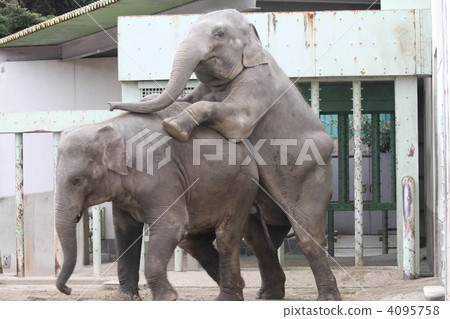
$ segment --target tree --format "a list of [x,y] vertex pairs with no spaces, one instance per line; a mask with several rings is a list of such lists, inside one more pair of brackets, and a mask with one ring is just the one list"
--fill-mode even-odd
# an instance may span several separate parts
[[48,19],[49,17],[42,16],[41,14],[31,12],[27,9],[20,6],[13,1],[7,2],[3,0],[0,3],[0,38],[19,31],[28,27],[39,23]]
[[55,16],[60,15],[91,3],[95,2],[95,0],[42,0],[38,1],[32,0],[0,0],[0,38],[16,32],[51,18]]

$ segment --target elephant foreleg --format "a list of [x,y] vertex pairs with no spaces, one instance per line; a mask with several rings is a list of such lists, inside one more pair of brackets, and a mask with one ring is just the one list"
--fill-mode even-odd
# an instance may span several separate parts
[[119,293],[127,295],[134,299],[138,299],[139,297],[138,289],[139,273],[139,267],[141,251],[143,224],[135,220],[126,212],[113,205],[113,216],[116,241],[116,245],[118,256],[117,262],[119,283]]

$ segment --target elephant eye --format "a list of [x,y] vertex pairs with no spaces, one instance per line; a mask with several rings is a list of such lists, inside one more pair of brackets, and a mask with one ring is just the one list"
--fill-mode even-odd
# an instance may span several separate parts
[[73,186],[75,186],[79,184],[81,180],[81,179],[77,177],[73,179],[72,182]]
[[222,39],[224,36],[224,32],[222,31],[218,31],[214,33],[214,38],[218,39]]

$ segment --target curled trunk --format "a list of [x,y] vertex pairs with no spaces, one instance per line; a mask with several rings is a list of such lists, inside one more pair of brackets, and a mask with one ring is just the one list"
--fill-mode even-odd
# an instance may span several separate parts
[[57,289],[63,293],[67,295],[71,295],[71,289],[66,284],[72,274],[75,267],[77,256],[76,228],[76,224],[73,218],[69,218],[63,217],[69,215],[68,213],[62,213],[57,210],[56,217],[56,230],[60,240],[63,251],[64,256],[64,260],[62,268],[60,273],[57,278],[56,285]]
[[137,113],[149,113],[156,112],[165,108],[174,102],[181,95],[197,65],[201,59],[199,56],[197,47],[186,40],[180,46],[176,53],[170,78],[166,88],[158,97],[150,100],[131,103],[123,102],[110,102],[109,105],[111,110],[120,109]]

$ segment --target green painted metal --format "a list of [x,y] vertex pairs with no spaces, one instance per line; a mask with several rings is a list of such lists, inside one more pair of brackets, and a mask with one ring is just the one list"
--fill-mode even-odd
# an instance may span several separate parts
[[25,46],[56,45],[94,33],[116,26],[118,16],[141,15],[151,15],[194,1],[192,0],[103,0],[92,4],[46,21],[4,38],[0,39],[0,47],[18,47]]
[[372,175],[372,181],[373,201],[377,203],[380,202],[381,198],[380,185],[381,187],[380,170],[380,118],[379,114],[374,114],[371,116],[372,126]]
[[[395,174],[396,170],[395,151],[395,123],[393,114],[394,110],[394,82],[362,82],[361,88],[363,113],[369,115],[371,119],[372,168],[373,177],[372,200],[363,202],[363,211],[382,211],[382,252],[387,253],[389,248],[388,235],[388,210],[396,210],[396,184]],[[350,83],[341,83],[337,85],[333,83],[321,83],[320,90],[320,104],[321,118],[328,132],[336,132],[335,135],[338,139],[338,158],[339,192],[338,201],[330,203],[328,207],[328,253],[333,256],[334,252],[334,238],[337,234],[334,230],[334,212],[341,211],[351,211],[355,209],[354,203],[349,201],[349,125],[353,118],[351,105],[352,100]],[[390,150],[391,160],[390,166],[391,176],[391,197],[389,202],[381,202],[381,125],[381,121],[389,123]],[[297,86],[308,102],[311,95],[310,87],[302,83]]]
[[339,181],[339,203],[347,203],[349,198],[349,173],[348,160],[349,154],[348,150],[349,146],[348,134],[348,115],[344,114],[338,114],[338,149]]
[[386,210],[382,210],[382,254],[388,254],[389,250],[389,228],[388,211]]
[[328,253],[330,256],[334,256],[334,236],[335,238],[334,229],[334,211],[332,210],[328,210],[328,214],[327,231],[328,235],[327,239],[328,247]]

